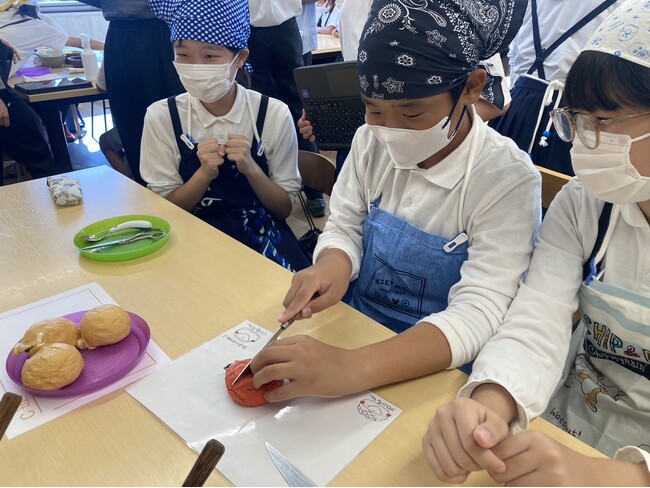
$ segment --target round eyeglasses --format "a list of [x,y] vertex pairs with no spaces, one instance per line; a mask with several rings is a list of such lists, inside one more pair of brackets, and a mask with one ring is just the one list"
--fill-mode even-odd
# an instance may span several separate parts
[[577,134],[584,146],[589,149],[596,149],[600,143],[600,127],[625,120],[647,115],[650,114],[650,112],[640,113],[605,119],[595,119],[587,114],[573,111],[565,107],[552,110],[550,114],[555,128],[561,140],[568,142],[572,142]]

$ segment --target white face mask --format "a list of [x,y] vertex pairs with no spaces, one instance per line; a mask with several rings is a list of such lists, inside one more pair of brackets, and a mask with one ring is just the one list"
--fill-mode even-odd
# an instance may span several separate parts
[[181,82],[190,95],[206,103],[212,103],[224,97],[232,87],[234,82],[234,76],[231,77],[230,70],[233,63],[239,58],[237,54],[234,59],[228,64],[202,64],[174,63],[177,72]]
[[448,136],[449,128],[446,124],[449,118],[445,117],[437,124],[427,130],[415,130],[391,128],[375,125],[368,125],[372,132],[377,139],[387,150],[396,167],[400,169],[416,169],[420,163],[447,146],[453,138]]
[[576,175],[591,194],[601,200],[617,204],[637,203],[650,200],[650,178],[640,175],[630,161],[629,155],[631,143],[650,137],[650,133],[632,139],[629,135],[600,132],[600,143],[596,149],[587,149],[577,136],[575,139],[571,150],[571,158],[574,171]]

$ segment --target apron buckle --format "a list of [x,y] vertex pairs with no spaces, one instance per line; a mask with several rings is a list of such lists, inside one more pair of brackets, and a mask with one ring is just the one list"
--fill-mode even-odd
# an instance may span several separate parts
[[195,146],[191,140],[192,139],[185,134],[181,134],[180,138],[190,150],[192,150],[196,147]]
[[444,245],[443,248],[447,253],[454,251],[457,247],[464,243],[468,241],[468,235],[464,232],[462,232],[455,237],[455,238]]

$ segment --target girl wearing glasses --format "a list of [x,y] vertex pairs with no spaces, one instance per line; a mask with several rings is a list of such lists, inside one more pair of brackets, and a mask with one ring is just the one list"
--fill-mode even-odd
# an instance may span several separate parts
[[[569,107],[555,110],[552,115],[558,134],[567,142],[573,141],[572,162],[577,178],[568,183],[554,200],[540,229],[528,274],[506,316],[504,325],[478,356],[471,377],[454,402],[438,410],[422,442],[429,465],[441,480],[461,483],[471,471],[486,468],[497,482],[519,485],[650,485],[650,214],[650,54],[650,1],[627,0],[601,25],[571,68],[565,85]],[[583,456],[537,432],[523,432],[530,419],[541,414],[546,420],[615,459],[602,459]],[[580,320],[572,334],[572,314],[578,307]]]

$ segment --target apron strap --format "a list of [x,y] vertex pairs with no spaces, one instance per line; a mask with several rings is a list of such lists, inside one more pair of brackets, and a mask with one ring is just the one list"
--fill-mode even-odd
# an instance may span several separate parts
[[185,152],[188,148],[181,138],[183,134],[180,118],[176,102],[176,96],[170,96],[167,100],[169,113],[171,118],[173,129],[176,139],[177,144],[181,157],[185,154]]
[[598,231],[596,240],[590,256],[584,264],[583,267],[583,281],[589,277],[592,271],[592,264],[602,245],[609,226],[613,205],[612,203],[606,202],[602,209],[598,222]]
[[531,0],[531,14],[533,29],[533,39],[536,57],[534,63],[528,71],[527,73],[531,74],[535,71],[537,71],[540,78],[545,80],[545,74],[543,66],[543,61],[547,55],[542,47],[537,11],[537,4],[536,0]]
[[531,0],[531,9],[533,28],[533,35],[536,57],[534,64],[530,68],[527,73],[531,74],[537,71],[540,78],[545,79],[545,75],[543,65],[545,59],[570,37],[577,32],[616,2],[616,0],[605,0],[569,29],[546,49],[542,48],[537,12],[537,4],[536,0]]
[[265,120],[269,102],[269,97],[263,94],[260,101],[260,105],[258,111],[256,123],[256,127],[261,141],[263,129],[264,128]]
[[30,17],[30,18],[12,22],[4,25],[0,27],[0,30],[11,26],[21,24],[29,21],[34,19]]

